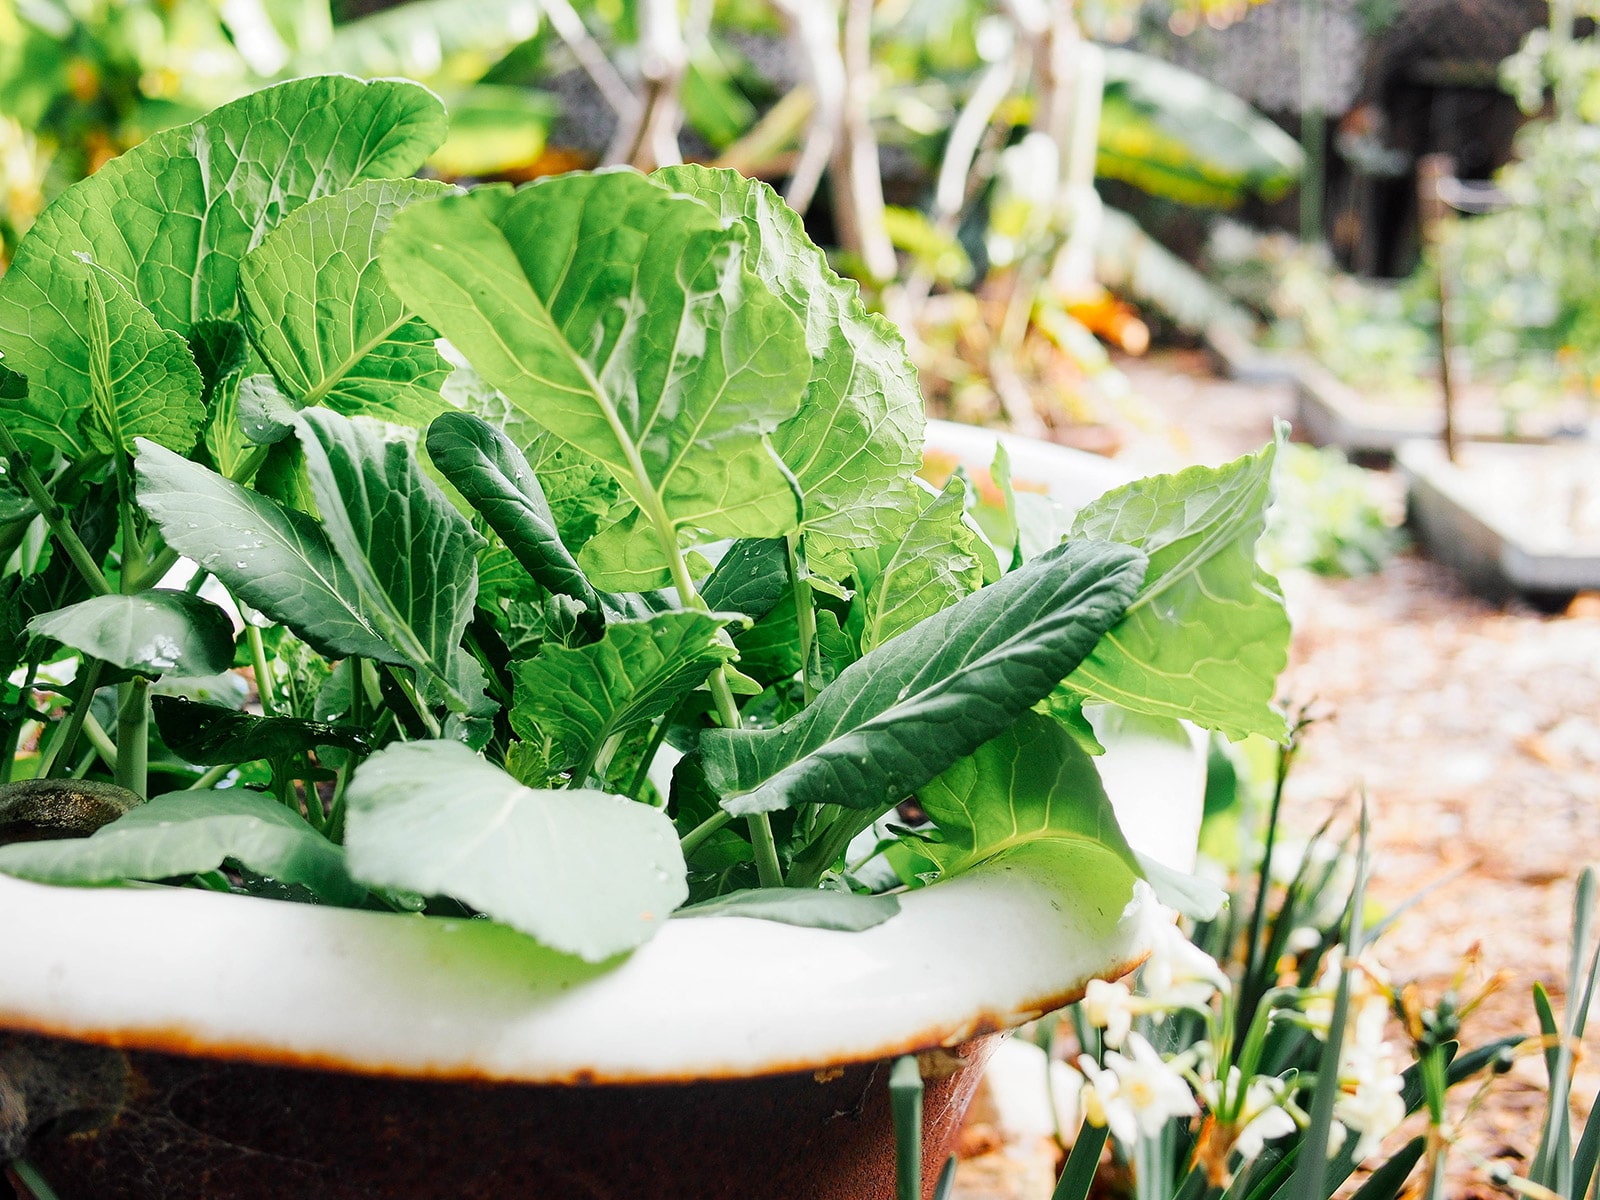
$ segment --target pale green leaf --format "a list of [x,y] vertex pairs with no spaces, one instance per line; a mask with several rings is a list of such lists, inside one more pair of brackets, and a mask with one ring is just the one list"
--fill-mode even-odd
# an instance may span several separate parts
[[434,347],[436,336],[388,287],[377,264],[377,246],[396,212],[413,201],[451,193],[451,186],[426,180],[366,180],[335,194],[312,201],[288,217],[239,264],[239,301],[253,344],[287,393],[301,406],[324,405],[347,415],[367,415],[402,424],[423,425],[446,407],[439,390],[450,368]]
[[553,948],[596,962],[629,950],[648,939],[687,896],[684,864],[673,825],[660,810],[596,790],[532,790],[456,743],[434,741],[398,744],[376,754],[358,769],[348,792],[347,850],[353,875],[371,885],[453,897]]
[[234,476],[248,459],[253,448],[240,426],[238,400],[240,388],[250,367],[251,355],[248,339],[241,324],[231,320],[196,322],[189,335],[189,344],[204,383],[202,398],[207,414],[201,438],[212,463],[223,475]]
[[147,441],[135,462],[138,502],[155,523],[168,544],[220,579],[236,597],[293,630],[319,653],[331,658],[357,655],[399,664],[408,661],[379,635],[359,593],[355,577],[340,561],[318,522]]
[[866,652],[979,589],[983,574],[974,548],[978,537],[965,522],[966,486],[960,478],[953,475],[941,493],[930,496],[918,490],[916,504],[922,510],[897,541],[854,555],[857,583],[865,589],[865,612],[860,648]]
[[135,808],[86,838],[25,843],[0,847],[0,872],[41,882],[68,884],[111,884],[129,880],[160,880],[217,870],[230,860],[253,872],[285,883],[302,885],[333,904],[355,905],[366,895],[366,889],[349,877],[341,848],[314,831],[304,819],[265,794],[241,789],[169,792]]
[[1073,690],[1135,711],[1187,719],[1237,739],[1256,733],[1281,741],[1286,735],[1285,719],[1271,705],[1278,676],[1287,661],[1289,626],[1277,582],[1256,564],[1256,548],[1270,501],[1275,444],[1219,468],[1193,467],[1175,475],[1153,476],[1111,491],[1078,513],[1073,536],[1103,538],[1138,546],[1150,557],[1149,574],[1125,616],[1066,683]]
[[1065,728],[1051,718],[1032,712],[1023,714],[1010,728],[917,789],[918,802],[938,826],[942,840],[918,843],[918,850],[938,863],[942,875],[956,874],[1026,844],[1043,841],[1075,844],[1079,853],[1106,854],[1118,860],[1132,877],[1144,874],[1116,819],[1092,759]]
[[156,589],[134,595],[104,594],[34,618],[27,626],[27,633],[55,640],[86,655],[125,669],[152,675],[170,673],[188,676],[215,675],[232,667],[234,653],[234,630],[228,614],[211,602],[186,592]]
[[805,500],[802,529],[808,534],[808,561],[813,569],[846,577],[850,561],[839,551],[873,547],[896,535],[916,510],[911,501],[911,478],[921,465],[925,420],[917,373],[894,324],[863,307],[857,283],[839,278],[807,235],[800,219],[767,184],[727,170],[675,165],[656,172],[653,178],[700,200],[725,219],[736,220],[749,238],[751,267],[803,322],[811,366],[805,399],[798,413],[775,431],[773,445],[797,479]]
[[744,233],[727,227],[704,206],[632,172],[615,171],[542,180],[514,193],[492,188],[410,206],[397,216],[380,254],[390,284],[526,416],[604,465],[655,528],[658,542],[680,526],[727,536],[777,536],[796,526],[796,504],[790,481],[764,438],[798,405],[810,366],[799,322],[743,264]]
[[[192,124],[159,132],[64,192],[36,221],[0,282],[0,347],[11,368],[29,375],[34,384],[28,401],[7,411],[7,421],[26,442],[81,452],[73,423],[87,402],[86,377],[90,330],[77,262],[80,254],[109,274],[164,330],[186,337],[198,322],[235,315],[238,263],[289,211],[362,179],[410,175],[444,136],[445,115],[439,101],[419,85],[397,80],[361,81],[340,75],[293,80],[224,105]],[[154,348],[158,342],[147,330],[140,336]]]
[[700,741],[708,778],[734,813],[766,811],[807,803],[830,803],[880,810],[903,799],[929,779],[1004,730],[1074,668],[1121,615],[1146,571],[1145,556],[1125,546],[1079,541],[1058,548],[901,634],[849,666],[801,713],[772,730],[707,730]]
[[362,609],[383,639],[435,685],[452,711],[482,711],[481,678],[459,643],[473,610],[477,589],[476,554],[484,541],[421,469],[409,444],[384,441],[378,427],[361,424],[324,409],[306,409],[297,420],[297,436],[304,451],[310,484],[330,542],[360,589]]
[[547,642],[535,658],[515,665],[515,698],[511,716],[512,726],[522,737],[538,741],[541,735],[555,741],[558,768],[592,762],[605,740],[663,714],[735,653],[720,631],[727,620],[709,614],[683,611],[659,614],[644,621],[618,621],[608,624],[600,641],[570,648]]

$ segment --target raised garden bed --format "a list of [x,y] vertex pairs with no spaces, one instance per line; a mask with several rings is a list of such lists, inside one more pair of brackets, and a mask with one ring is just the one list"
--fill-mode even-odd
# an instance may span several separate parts
[[1460,446],[1454,464],[1434,442],[1414,441],[1400,447],[1396,459],[1408,482],[1409,519],[1420,542],[1432,556],[1459,571],[1474,590],[1498,600],[1515,594],[1556,597],[1600,588],[1600,448],[1589,442],[1539,446],[1477,443]]

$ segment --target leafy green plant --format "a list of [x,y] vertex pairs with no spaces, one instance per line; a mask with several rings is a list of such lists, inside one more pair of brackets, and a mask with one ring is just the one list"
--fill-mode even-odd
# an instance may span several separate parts
[[[446,136],[442,104],[417,84],[324,76],[276,85],[151,139],[71,189],[41,216],[0,285],[4,575],[7,778],[27,777],[34,808],[86,778],[114,783],[127,814],[87,836],[0,847],[0,871],[61,884],[146,880],[428,913],[477,912],[592,962],[627,953],[673,915],[728,911],[832,928],[863,928],[895,912],[894,892],[1020,853],[1094,868],[1125,894],[1142,875],[1172,899],[1204,908],[1204,891],[1132,854],[1100,787],[1085,707],[1113,703],[1153,721],[1283,736],[1270,700],[1289,632],[1275,584],[1255,563],[1276,445],[1222,468],[1142,481],[1108,494],[1079,513],[1069,537],[1036,535],[1018,510],[995,545],[970,520],[961,478],[935,494],[920,484],[922,405],[899,335],[838,278],[772,190],[724,170],[603,171],[469,191],[408,179]],[[902,829],[894,812],[913,797],[931,821]],[[251,680],[254,704],[219,683],[231,669]]]

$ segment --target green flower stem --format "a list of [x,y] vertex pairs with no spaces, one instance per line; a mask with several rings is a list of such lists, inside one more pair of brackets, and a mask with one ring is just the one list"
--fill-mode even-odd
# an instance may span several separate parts
[[13,476],[20,482],[49,528],[93,591],[100,595],[111,594],[114,590],[80,538],[67,519],[65,510],[53,500],[43,482],[33,469],[4,423],[0,421],[0,447],[8,456]]
[[712,835],[729,824],[733,816],[725,810],[720,809],[681,838],[680,843],[683,855],[687,859]]
[[793,590],[802,667],[801,676],[804,701],[809,706],[820,690],[820,657],[816,639],[816,617],[813,597],[801,534],[797,532],[788,535],[786,540],[790,578]]
[[246,618],[245,625],[245,633],[251,656],[253,671],[263,715],[270,717],[278,714],[271,677],[260,627]]
[[19,1157],[8,1164],[11,1172],[31,1196],[31,1200],[58,1200],[57,1195],[44,1178],[28,1159]]
[[119,685],[116,781],[118,785],[146,799],[148,786],[149,680],[140,676]]

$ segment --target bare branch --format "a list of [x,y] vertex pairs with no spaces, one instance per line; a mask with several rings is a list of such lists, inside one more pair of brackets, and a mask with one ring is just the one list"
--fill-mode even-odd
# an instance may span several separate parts
[[561,38],[612,109],[622,121],[627,122],[638,110],[641,104],[588,30],[581,18],[567,0],[540,0],[552,27]]
[[836,0],[772,0],[789,27],[806,73],[806,80],[815,102],[796,164],[784,199],[796,212],[804,213],[810,204],[839,139],[844,114],[847,85],[845,64],[839,46],[839,11]]
[[894,278],[898,264],[885,224],[880,161],[870,116],[872,86],[871,31],[873,0],[848,0],[844,31],[845,105],[840,143],[835,149],[832,171],[836,218],[843,247],[857,254],[870,275],[881,282]]

